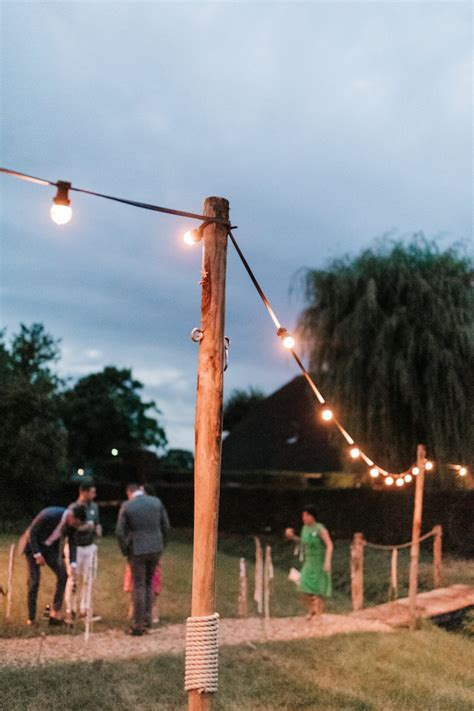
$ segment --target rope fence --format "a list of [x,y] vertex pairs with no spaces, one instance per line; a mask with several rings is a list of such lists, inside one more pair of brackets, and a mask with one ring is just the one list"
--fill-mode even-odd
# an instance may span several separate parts
[[[351,574],[351,590],[353,610],[361,610],[364,606],[364,548],[392,552],[390,571],[390,578],[388,598],[393,600],[398,598],[398,551],[412,548],[413,540],[402,544],[386,545],[373,543],[366,541],[362,533],[355,533],[353,539],[351,547],[351,560],[350,564]],[[442,554],[442,525],[437,525],[431,530],[419,538],[420,543],[433,537],[433,553],[432,576],[433,588],[438,588],[441,584]]]

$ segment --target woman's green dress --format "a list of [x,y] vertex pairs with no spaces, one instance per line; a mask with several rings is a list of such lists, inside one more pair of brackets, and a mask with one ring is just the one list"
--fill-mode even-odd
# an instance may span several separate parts
[[331,597],[332,593],[332,585],[331,574],[324,572],[323,568],[324,564],[326,550],[326,546],[320,536],[320,532],[325,528],[322,523],[317,523],[313,526],[303,526],[300,537],[300,543],[304,558],[304,562],[301,573],[299,588],[302,593],[326,597]]

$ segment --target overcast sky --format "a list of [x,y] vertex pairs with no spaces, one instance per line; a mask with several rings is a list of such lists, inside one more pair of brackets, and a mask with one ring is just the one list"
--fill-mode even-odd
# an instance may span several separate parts
[[[321,267],[345,253],[355,254],[389,230],[403,236],[420,230],[439,239],[442,247],[472,236],[471,53],[471,2],[358,2],[303,3],[15,2],[1,3],[2,95],[1,165],[37,176],[71,181],[76,186],[199,213],[204,196],[219,195],[229,198],[237,238],[285,326],[294,327],[303,302],[288,293],[294,274],[300,267]],[[1,176],[2,280],[1,323],[11,336],[21,323],[43,322],[50,333],[62,340],[61,374],[77,377],[111,364],[131,368],[161,408],[170,446],[192,448],[197,351],[188,334],[199,322],[200,248],[186,249],[179,238],[190,222],[73,193],[73,218],[69,226],[56,227],[48,216],[54,191]],[[231,358],[225,391],[254,384],[269,394],[297,374],[288,354],[282,351],[270,321],[231,248],[229,258],[226,334],[231,338]]]

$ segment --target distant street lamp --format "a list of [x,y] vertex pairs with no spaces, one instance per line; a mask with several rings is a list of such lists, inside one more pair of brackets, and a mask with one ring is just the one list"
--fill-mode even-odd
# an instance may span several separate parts
[[112,448],[111,451],[112,456],[116,457],[119,454],[118,449],[114,448]]

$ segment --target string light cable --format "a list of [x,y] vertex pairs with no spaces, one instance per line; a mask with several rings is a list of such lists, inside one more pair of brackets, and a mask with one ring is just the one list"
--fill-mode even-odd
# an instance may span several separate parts
[[[7,174],[19,179],[45,186],[58,187],[58,193],[54,201],[67,198],[67,191],[73,191],[117,202],[131,206],[162,213],[198,220],[206,224],[217,223],[225,225],[230,227],[230,224],[225,220],[221,218],[210,218],[201,214],[169,208],[152,204],[109,195],[82,188],[75,187],[71,183],[64,181],[60,181],[54,182],[46,179],[34,177],[27,174],[1,167],[0,172]],[[58,194],[63,191],[63,196]]]
[[[327,402],[295,350],[295,338],[283,327],[234,236],[231,225],[227,220],[218,217],[212,218],[197,213],[169,208],[149,203],[123,198],[76,187],[69,182],[59,180],[55,182],[3,167],[0,167],[0,172],[25,181],[44,186],[51,186],[57,189],[51,209],[51,217],[58,225],[66,224],[71,218],[72,212],[69,195],[70,192],[77,192],[147,210],[200,221],[202,223],[198,228],[185,232],[184,242],[189,245],[195,244],[202,239],[204,228],[211,223],[224,224],[228,229],[228,235],[244,267],[276,328],[276,334],[291,354],[320,405],[324,406],[321,413],[323,421],[334,424],[351,448],[350,455],[353,459],[361,458],[370,468],[370,476],[375,479],[381,475],[387,486],[395,485],[401,487],[406,483],[410,483],[419,472],[418,466],[413,466],[405,471],[393,474],[374,462],[367,454],[356,445],[355,441],[338,419],[332,409],[328,407]],[[456,471],[461,478],[468,474],[467,467],[457,464],[447,464],[448,468]],[[428,472],[434,468],[434,463],[428,459],[425,463],[425,468]]]
[[[354,459],[361,458],[370,468],[370,476],[374,479],[381,475],[384,479],[386,485],[390,487],[394,484],[399,487],[411,482],[419,473],[419,468],[415,465],[402,472],[391,473],[376,463],[361,449],[356,445],[355,441],[349,433],[343,426],[332,410],[327,406],[327,402],[295,350],[295,340],[281,324],[276,314],[234,236],[230,228],[228,235],[241,261],[260,297],[277,330],[276,335],[281,338],[284,346],[288,349],[307,382],[320,405],[324,407],[321,413],[321,417],[325,422],[334,423],[350,447],[350,456]],[[456,470],[460,476],[466,476],[467,468],[460,465],[447,465]],[[425,469],[430,472],[434,467],[433,460],[426,460]]]

